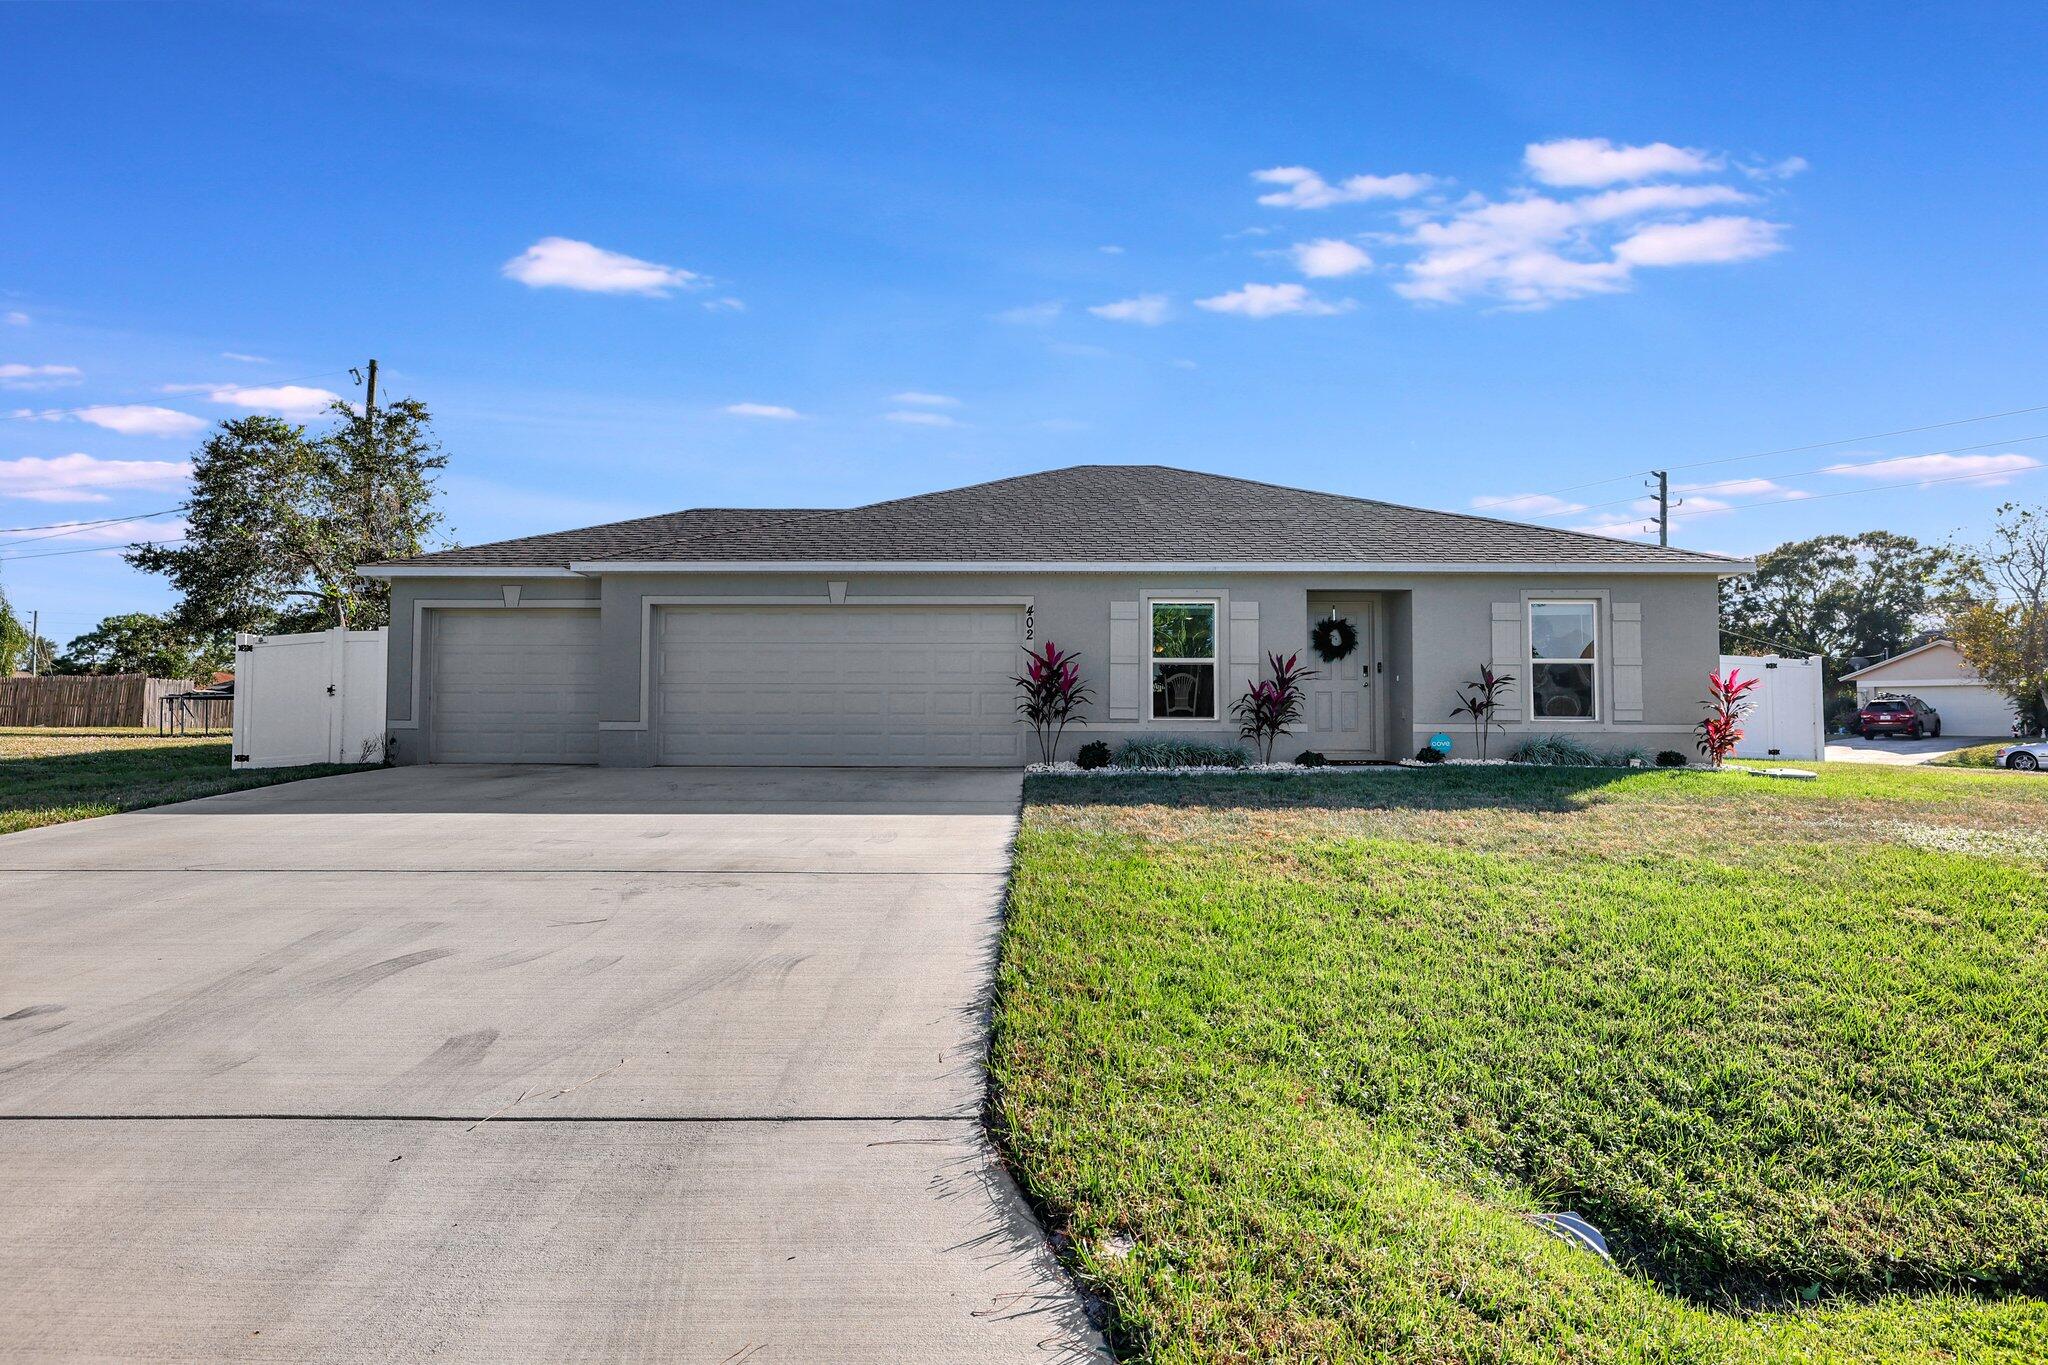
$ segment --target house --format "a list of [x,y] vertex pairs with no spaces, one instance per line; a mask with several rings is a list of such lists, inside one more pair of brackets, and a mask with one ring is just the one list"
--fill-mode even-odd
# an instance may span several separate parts
[[[1465,753],[1470,732],[1449,719],[1458,686],[1487,666],[1516,679],[1499,714],[1509,736],[1571,732],[1597,747],[1689,748],[1705,676],[1718,662],[1717,580],[1754,567],[1726,557],[1157,466],[1078,466],[848,509],[701,509],[430,554],[362,569],[392,584],[388,716],[396,761],[652,764],[1017,765],[1031,756],[1014,708],[1023,647],[1051,641],[1077,651],[1094,699],[1061,754],[1093,739],[1165,736],[1236,742],[1229,707],[1273,652],[1302,652],[1315,669],[1304,720],[1280,752],[1314,748],[1336,759],[1400,759],[1445,730]],[[1357,647],[1329,662],[1308,651],[1312,622],[1350,622]]]
[[1915,694],[1939,712],[1943,736],[2010,738],[2015,717],[2014,707],[2007,696],[1984,682],[1949,639],[1936,636],[1879,662],[1841,676],[1855,685],[1858,706],[1876,696],[1899,693]]

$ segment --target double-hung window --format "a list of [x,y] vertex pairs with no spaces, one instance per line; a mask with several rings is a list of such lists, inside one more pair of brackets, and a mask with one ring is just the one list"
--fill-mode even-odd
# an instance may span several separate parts
[[1538,719],[1598,719],[1598,602],[1591,600],[1538,600],[1529,603],[1531,717]]
[[1150,605],[1151,715],[1154,719],[1217,720],[1218,628],[1218,604],[1214,601],[1153,600]]

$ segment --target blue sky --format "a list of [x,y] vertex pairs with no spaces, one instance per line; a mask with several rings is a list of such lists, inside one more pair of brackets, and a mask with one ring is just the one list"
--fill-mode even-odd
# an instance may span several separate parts
[[[2044,405],[2044,26],[2036,6],[1720,6],[1645,20],[1641,8],[1198,5],[525,7],[99,5],[0,7],[7,218],[0,253],[0,527],[127,517],[166,535],[199,424],[260,407],[295,413],[374,354],[390,391],[428,401],[451,460],[446,510],[466,543],[694,505],[844,505],[1079,462],[1159,462],[1449,509],[1695,462]],[[1680,472],[1694,504],[1681,543],[1745,553],[1797,536],[1881,527],[1933,538],[1979,530],[2002,498],[2048,499],[2047,411]],[[53,554],[139,533],[120,522],[41,540],[0,533],[0,584],[61,643],[107,612],[168,606],[166,589],[107,554]],[[1562,524],[1633,533],[1632,477],[1500,509]]]

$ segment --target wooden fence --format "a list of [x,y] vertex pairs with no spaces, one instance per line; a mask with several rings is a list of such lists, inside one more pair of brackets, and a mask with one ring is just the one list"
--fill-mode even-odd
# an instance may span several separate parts
[[0,726],[33,727],[130,727],[155,726],[158,722],[161,697],[190,689],[188,682],[129,674],[0,678]]

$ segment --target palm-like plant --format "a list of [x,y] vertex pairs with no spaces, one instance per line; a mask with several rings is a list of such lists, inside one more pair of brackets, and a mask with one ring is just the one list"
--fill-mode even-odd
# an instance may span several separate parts
[[1709,715],[1695,726],[1698,736],[1697,747],[1715,769],[1722,767],[1743,736],[1741,722],[1755,706],[1747,696],[1760,682],[1759,678],[1740,679],[1740,669],[1730,669],[1724,678],[1717,670],[1709,673],[1709,694],[1703,703],[1710,708]]
[[1090,690],[1081,681],[1078,666],[1079,652],[1063,652],[1049,639],[1041,652],[1024,646],[1027,662],[1024,673],[1012,677],[1021,694],[1016,709],[1020,719],[1031,726],[1038,741],[1043,763],[1053,763],[1064,728],[1071,723],[1087,723],[1074,713],[1093,698]]
[[1505,725],[1494,718],[1498,709],[1505,704],[1502,695],[1515,680],[1513,675],[1495,675],[1489,667],[1482,666],[1479,680],[1464,682],[1458,695],[1460,703],[1450,714],[1452,718],[1469,715],[1474,729],[1476,757],[1486,759],[1490,729],[1499,728],[1505,731]]
[[1250,680],[1245,694],[1232,704],[1231,712],[1240,722],[1240,736],[1258,746],[1261,763],[1270,763],[1276,737],[1290,732],[1290,727],[1301,718],[1304,694],[1300,685],[1305,679],[1315,676],[1315,670],[1300,667],[1298,654],[1282,657],[1275,652],[1267,657],[1272,676],[1269,680]]

